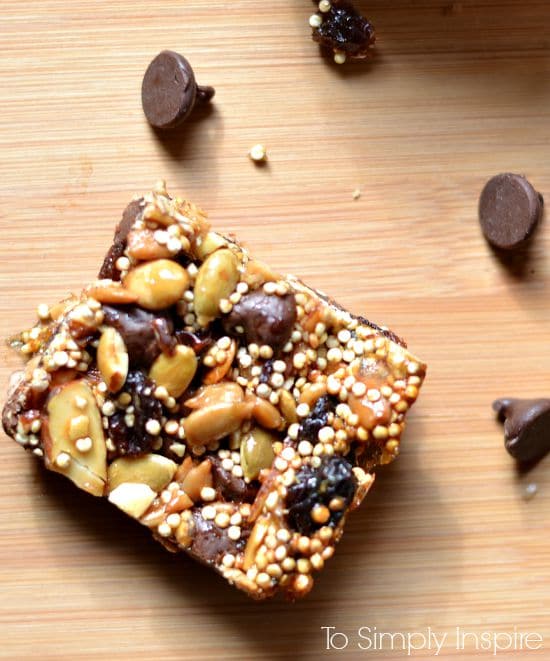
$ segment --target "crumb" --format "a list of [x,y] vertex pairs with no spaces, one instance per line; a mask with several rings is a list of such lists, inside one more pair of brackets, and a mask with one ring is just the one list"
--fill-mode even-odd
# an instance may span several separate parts
[[361,190],[357,188],[357,189],[354,190],[352,194],[352,198],[355,200],[358,200],[361,196]]
[[265,146],[262,144],[256,144],[249,150],[248,154],[250,159],[255,162],[261,163],[267,161],[267,152]]
[[525,487],[523,495],[524,500],[528,501],[532,499],[536,494],[538,490],[538,486],[534,483],[530,483]]

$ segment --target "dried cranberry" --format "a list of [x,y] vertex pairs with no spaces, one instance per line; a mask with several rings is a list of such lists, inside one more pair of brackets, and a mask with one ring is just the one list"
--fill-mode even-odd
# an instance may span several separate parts
[[108,418],[109,426],[109,435],[115,445],[117,454],[122,455],[138,455],[149,451],[157,437],[153,436],[146,431],[146,422],[151,419],[156,420],[160,423],[163,411],[161,402],[153,396],[154,384],[141,371],[131,371],[128,375],[123,391],[129,393],[132,399],[130,405],[134,407],[134,422],[133,426],[128,426],[125,421],[125,411],[118,411]]
[[354,57],[365,57],[369,52],[370,47],[374,44],[375,38],[374,29],[371,23],[356,10],[351,4],[344,2],[338,2],[333,4],[328,12],[321,14],[323,20],[320,26],[313,29],[313,39],[325,47],[335,51],[344,52]]
[[[287,498],[286,502],[288,510],[287,518],[291,527],[302,534],[310,534],[323,525],[336,526],[343,516],[354,496],[356,488],[356,479],[353,473],[351,464],[343,456],[324,456],[319,467],[304,466],[296,475],[296,482],[288,488]],[[319,524],[314,521],[311,515],[314,506],[322,505],[328,508],[330,503],[335,497],[343,500],[338,510],[330,510],[330,516],[327,522]]]

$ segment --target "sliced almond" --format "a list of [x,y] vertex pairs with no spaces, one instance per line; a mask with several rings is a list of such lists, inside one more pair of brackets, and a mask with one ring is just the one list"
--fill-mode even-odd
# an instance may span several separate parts
[[327,394],[327,383],[324,381],[311,384],[305,387],[300,395],[299,402],[307,404],[312,409],[317,400],[321,397]]
[[141,517],[150,506],[158,494],[145,484],[139,483],[122,483],[115,489],[109,493],[108,500],[127,514],[135,518]]
[[124,386],[128,373],[129,363],[129,359],[126,347],[122,337],[114,327],[107,327],[103,332],[99,341],[97,352],[97,364],[102,377],[106,384],[109,391],[113,393],[117,392]]
[[195,527],[193,517],[190,511],[186,511],[182,513],[181,522],[175,532],[176,539],[181,546],[185,548],[189,547],[193,539],[194,531]]
[[391,408],[387,398],[381,398],[375,402],[370,402],[367,396],[357,397],[353,394],[349,394],[347,402],[352,412],[358,416],[360,425],[364,427],[367,431],[371,431],[376,425],[387,425],[391,417]]
[[269,266],[259,260],[249,259],[246,264],[243,276],[243,281],[247,283],[251,289],[256,289],[258,288],[267,282],[275,282],[281,279],[280,275],[271,270]]
[[121,457],[115,460],[109,465],[108,472],[108,490],[109,492],[117,488],[120,484],[128,482],[145,484],[158,493],[172,480],[177,468],[177,464],[171,460],[161,455],[150,453],[140,457]]
[[192,409],[198,409],[216,404],[223,403],[242,402],[244,399],[244,392],[241,386],[234,382],[225,382],[201,387],[192,398],[185,400],[185,406]]
[[276,407],[268,401],[262,398],[253,395],[246,398],[253,403],[252,415],[259,424],[267,429],[277,429],[282,428],[284,424],[284,420]]
[[181,485],[182,488],[189,497],[195,502],[200,501],[201,497],[200,496],[201,490],[205,487],[212,487],[213,483],[211,471],[212,463],[208,459],[201,462],[198,466],[193,466],[184,479]]
[[204,376],[203,380],[204,384],[209,385],[217,383],[225,377],[231,367],[236,354],[236,342],[232,339],[229,347],[226,351],[226,358],[222,364],[218,364],[207,372]]
[[193,461],[191,457],[187,456],[182,463],[177,469],[173,479],[181,484],[185,477],[189,472],[193,466]]
[[71,419],[69,425],[69,436],[70,440],[75,441],[84,437],[88,436],[89,426],[89,420],[88,416],[84,415],[80,415]]
[[97,497],[103,496],[105,489],[105,482],[98,476],[77,460],[67,455],[70,459],[66,464],[61,466],[57,465],[55,467],[50,466],[51,469],[61,473],[67,477],[81,489]]
[[227,240],[221,235],[213,231],[210,231],[197,242],[196,251],[197,256],[200,260],[204,260],[212,253],[218,249],[227,246]]
[[129,256],[137,260],[144,261],[149,261],[162,258],[169,258],[172,254],[165,245],[159,244],[154,237],[154,232],[149,229],[142,229],[140,230],[134,230],[129,233],[127,239],[127,251]]
[[269,527],[269,518],[263,517],[257,520],[252,530],[246,545],[244,553],[243,566],[243,570],[246,571],[251,568],[255,561],[256,555]]
[[178,492],[166,506],[166,514],[175,513],[179,513],[192,507],[193,507],[194,503],[191,499],[187,494],[183,492]]
[[295,423],[299,420],[296,411],[296,402],[292,394],[286,390],[282,389],[279,391],[279,407],[284,418],[288,426],[289,425]]
[[90,297],[101,303],[112,304],[129,304],[137,302],[138,298],[137,294],[122,287],[120,283],[113,283],[106,285],[98,284],[91,287],[86,290],[86,294]]
[[161,353],[152,365],[148,376],[159,386],[164,386],[172,397],[177,398],[183,394],[191,382],[196,372],[198,364],[197,358],[192,348],[184,345],[177,345],[173,353],[169,355]]

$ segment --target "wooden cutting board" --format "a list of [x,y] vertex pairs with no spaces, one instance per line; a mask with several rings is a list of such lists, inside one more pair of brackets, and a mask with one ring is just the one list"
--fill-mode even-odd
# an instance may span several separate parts
[[[544,649],[500,651],[497,658],[548,659],[550,645],[549,460],[522,476],[503,449],[502,432],[490,409],[495,396],[550,396],[550,261],[550,229],[544,221],[529,250],[506,262],[497,259],[480,235],[476,213],[478,195],[487,177],[504,170],[525,173],[550,200],[550,37],[550,6],[546,0],[369,1],[368,13],[379,31],[376,60],[338,67],[320,59],[306,23],[313,6],[308,0],[160,1],[2,0],[0,27],[0,112],[1,336],[6,337],[32,322],[36,305],[81,288],[96,272],[122,210],[133,194],[148,191],[158,177],[208,210],[217,228],[236,233],[258,256],[328,292],[354,311],[396,330],[429,365],[428,379],[410,419],[400,460],[382,472],[361,511],[351,518],[343,541],[309,597],[301,603],[254,603],[185,557],[173,557],[150,539],[147,532],[102,502],[79,493],[60,477],[46,474],[32,458],[3,436],[0,445],[0,600],[1,658],[54,660],[99,659],[226,659],[407,658],[398,636],[381,651],[363,650],[376,632],[448,636],[439,658],[490,658],[492,651],[476,650],[473,635],[457,650],[456,627],[471,633],[535,632],[544,637]],[[211,113],[199,114],[180,131],[160,138],[145,123],[140,106],[141,77],[150,59],[164,47],[182,51],[194,64],[198,80],[218,90]],[[254,167],[245,154],[257,142],[266,143],[270,158],[267,168]],[[347,649],[327,651],[323,626],[348,635]],[[3,348],[1,389],[19,360]],[[529,482],[539,489],[529,503],[522,496]],[[434,655],[433,643],[414,655],[427,660]]]

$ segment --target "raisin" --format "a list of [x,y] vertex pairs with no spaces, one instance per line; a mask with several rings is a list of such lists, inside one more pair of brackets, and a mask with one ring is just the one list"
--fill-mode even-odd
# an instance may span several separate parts
[[[323,525],[334,527],[339,523],[352,500],[356,490],[356,480],[350,462],[342,456],[323,456],[319,467],[304,466],[296,475],[296,482],[288,488],[286,503],[288,510],[287,518],[291,527],[301,533],[306,535],[310,534]],[[329,508],[330,514],[329,520],[322,524],[315,523],[311,515],[313,508],[320,505]],[[331,502],[335,497],[339,501],[337,510],[331,510],[329,506]]]
[[259,289],[243,296],[224,320],[223,325],[226,333],[240,340],[244,339],[247,344],[254,343],[270,346],[276,354],[287,342],[291,334],[296,318],[296,303],[294,294],[288,294],[284,296],[270,295]]
[[364,17],[350,4],[346,2],[339,2],[332,5],[329,12],[321,14],[323,20],[320,26],[313,30],[313,39],[322,46],[336,52],[344,52],[353,57],[364,57],[368,55],[370,47],[374,44],[375,38],[374,29],[371,23]]
[[134,424],[130,427],[125,423],[125,411],[118,411],[108,418],[109,430],[109,435],[115,446],[118,455],[129,455],[133,456],[145,453],[151,450],[153,444],[157,437],[148,433],[146,429],[147,420],[154,419],[161,422],[162,412],[162,404],[153,396],[154,384],[142,372],[132,371],[128,374],[123,391],[129,393],[132,399],[130,405],[134,407]]
[[259,383],[264,384],[268,384],[273,373],[273,360],[269,359],[263,364],[261,373],[259,377]]
[[327,425],[329,413],[334,411],[338,403],[337,398],[327,395],[321,397],[317,400],[311,413],[305,418],[300,427],[299,436],[299,440],[307,440],[314,444],[317,442],[318,433],[321,428]]

